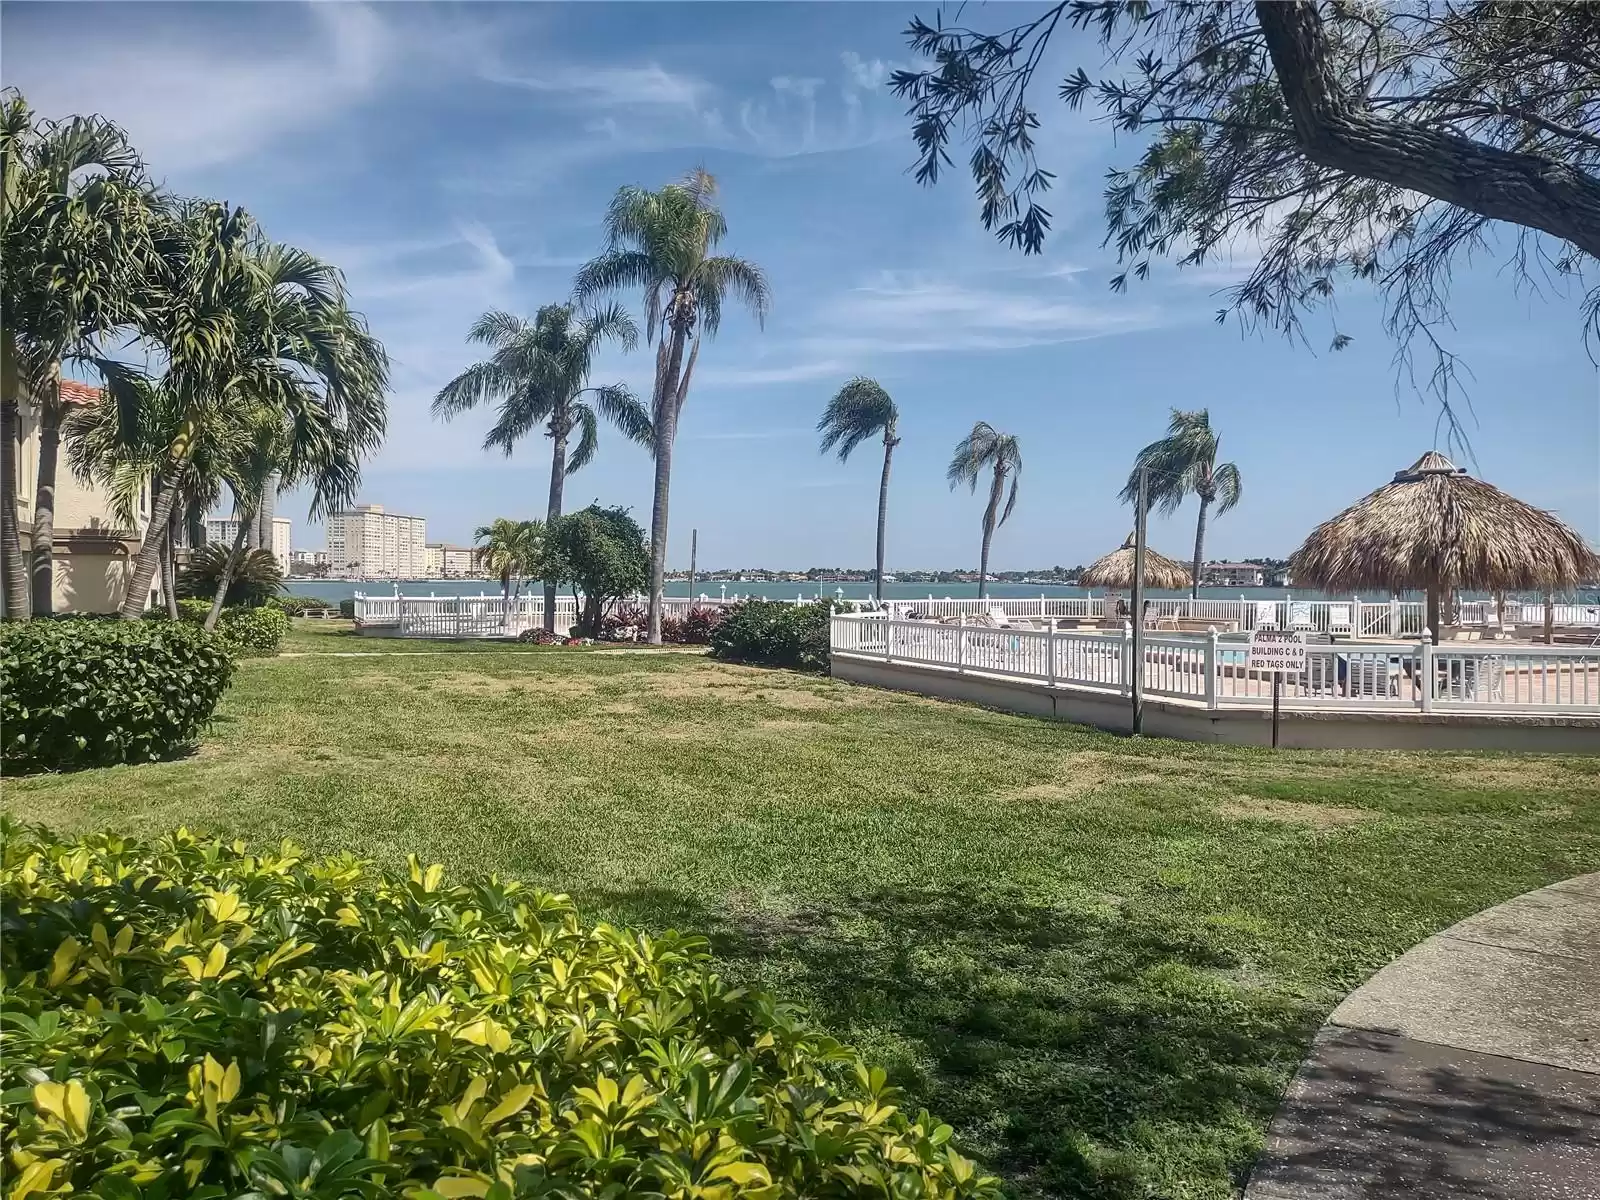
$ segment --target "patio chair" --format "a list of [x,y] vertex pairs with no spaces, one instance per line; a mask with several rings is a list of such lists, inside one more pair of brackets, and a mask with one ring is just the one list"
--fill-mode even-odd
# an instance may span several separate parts
[[1354,636],[1351,606],[1344,604],[1330,604],[1329,609],[1329,627],[1328,631],[1331,635]]
[[1302,630],[1307,631],[1314,630],[1316,626],[1311,614],[1311,605],[1307,602],[1292,602],[1289,609],[1289,629],[1294,630]]
[[1255,605],[1254,627],[1260,629],[1278,629],[1277,610],[1277,603],[1273,601],[1257,601]]

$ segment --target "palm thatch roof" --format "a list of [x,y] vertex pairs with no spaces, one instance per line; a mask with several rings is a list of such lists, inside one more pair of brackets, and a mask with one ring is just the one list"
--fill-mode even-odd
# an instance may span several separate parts
[[[1097,560],[1079,578],[1080,586],[1118,589],[1130,589],[1133,585],[1135,574],[1135,535],[1131,532],[1121,548]],[[1170,590],[1181,590],[1191,586],[1192,579],[1190,571],[1180,563],[1156,552],[1146,545],[1144,581],[1146,586]]]
[[1600,558],[1581,535],[1552,514],[1528,504],[1465,472],[1443,455],[1433,451],[1340,514],[1318,526],[1290,559],[1289,570],[1296,585],[1329,589],[1374,588],[1392,592],[1420,588],[1435,592],[1455,588],[1558,591],[1600,578]]

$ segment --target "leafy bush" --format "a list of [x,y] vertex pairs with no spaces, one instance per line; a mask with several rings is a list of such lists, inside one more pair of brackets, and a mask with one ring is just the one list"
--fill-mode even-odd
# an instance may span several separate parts
[[341,599],[338,603],[338,609],[340,617],[347,620],[353,620],[355,617],[355,602],[353,598]]
[[59,844],[40,832],[6,826],[3,866],[5,1023],[0,1029],[0,1101],[14,1196],[175,1197],[295,1197],[301,1200],[580,1197],[998,1197],[998,1186],[949,1146],[950,1127],[900,1111],[885,1079],[770,996],[729,986],[711,971],[704,941],[670,932],[657,937],[580,922],[568,899],[493,878],[449,887],[437,865],[386,876],[347,856],[311,863],[291,844],[249,855],[242,844],[201,843],[184,830],[151,846],[108,835]]
[[663,643],[674,644],[682,644],[685,640],[685,623],[683,619],[669,614],[663,613],[661,620],[661,634]]
[[555,578],[573,583],[585,599],[576,627],[582,636],[595,637],[604,634],[603,615],[622,597],[643,587],[648,576],[649,560],[642,529],[625,508],[592,506],[558,518],[547,525],[545,568]]
[[66,621],[14,623],[0,628],[0,764],[9,773],[149,761],[169,757],[188,747],[208,720],[232,676],[233,663],[222,639],[183,622]]
[[710,643],[712,632],[722,619],[722,609],[705,606],[698,606],[691,609],[686,615],[683,622],[683,641],[688,644],[705,645]]
[[830,646],[829,623],[834,606],[828,601],[799,605],[777,601],[749,600],[727,609],[710,635],[711,655],[719,659],[808,670],[824,670],[828,667]]
[[518,642],[542,645],[552,645],[561,643],[563,639],[560,635],[542,628],[535,628],[522,631],[517,636]]
[[[269,550],[242,551],[225,596],[225,605],[261,606],[283,587],[283,576],[276,559]],[[230,549],[216,542],[195,551],[177,577],[177,591],[181,597],[210,600],[214,598]]]
[[288,596],[273,596],[267,602],[267,606],[276,608],[291,616],[299,616],[309,611],[320,611],[334,606],[327,601],[316,597],[292,595]]
[[601,635],[604,639],[615,641],[621,640],[634,641],[642,639],[648,628],[648,615],[646,610],[633,603],[619,605],[606,614],[601,623]]
[[290,627],[289,615],[273,607],[268,606],[257,608],[239,607],[223,609],[216,628],[231,652],[240,657],[256,657],[276,655],[283,637]]

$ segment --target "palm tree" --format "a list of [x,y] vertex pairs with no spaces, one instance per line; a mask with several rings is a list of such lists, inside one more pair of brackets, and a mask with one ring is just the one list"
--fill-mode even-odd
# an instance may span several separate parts
[[761,268],[741,258],[711,253],[728,231],[725,218],[715,204],[716,180],[698,168],[680,182],[652,191],[632,185],[618,189],[605,218],[606,250],[580,270],[574,282],[574,298],[581,304],[599,295],[637,287],[643,290],[646,336],[657,348],[651,415],[654,432],[655,466],[650,553],[649,642],[660,644],[672,454],[677,429],[703,336],[717,333],[725,300],[730,294],[742,300],[762,325],[771,301],[767,280]]
[[[553,444],[546,523],[553,522],[562,515],[565,478],[591,461],[598,448],[598,421],[602,416],[632,440],[648,446],[653,438],[651,418],[644,406],[622,383],[590,388],[587,381],[597,352],[608,339],[631,351],[637,344],[638,330],[624,310],[615,304],[582,316],[573,305],[541,306],[532,322],[506,312],[487,311],[469,330],[469,340],[493,347],[492,357],[468,368],[443,387],[431,405],[434,416],[447,418],[483,403],[499,401],[498,417],[485,440],[485,448],[499,447],[509,456],[516,441],[542,423]],[[554,630],[556,581],[544,581],[544,622],[546,630]],[[568,456],[568,440],[574,431],[581,432],[576,449]],[[592,403],[580,399],[592,393]]]
[[[989,555],[993,533],[1010,515],[1015,505],[1022,462],[1017,437],[1000,432],[986,422],[979,421],[957,447],[947,470],[947,478],[952,489],[964,484],[975,492],[979,479],[986,470],[992,473],[989,495],[983,518],[978,597],[986,597]],[[1010,490],[1002,512],[999,505],[1009,477]]]
[[878,501],[875,586],[876,599],[883,600],[887,506],[892,454],[900,440],[897,434],[898,410],[888,393],[874,379],[858,376],[846,383],[831,400],[817,427],[821,435],[820,452],[825,454],[836,449],[840,461],[845,462],[853,450],[864,440],[881,435],[884,449]]
[[1166,514],[1174,513],[1191,493],[1199,499],[1192,568],[1191,598],[1198,598],[1208,509],[1215,502],[1219,516],[1238,504],[1242,491],[1239,469],[1232,463],[1217,464],[1220,441],[1209,425],[1208,410],[1188,411],[1173,409],[1167,436],[1140,449],[1128,481],[1120,495],[1124,502],[1137,502],[1140,468],[1147,470],[1146,503]]
[[[518,521],[506,518],[496,518],[490,525],[478,527],[474,532],[475,556],[478,566],[500,577],[504,595],[503,621],[509,625],[513,580],[531,576],[544,569],[544,546],[545,524],[535,520]],[[553,601],[545,610],[553,614]]]
[[37,411],[39,438],[30,559],[26,569],[22,561],[14,465],[8,456],[0,493],[0,556],[5,557],[6,613],[14,619],[28,614],[28,578],[31,574],[32,612],[46,614],[53,610],[53,545],[55,498],[64,407],[59,390],[63,361],[95,361],[100,339],[134,320],[141,274],[149,265],[151,246],[148,224],[153,199],[140,159],[120,128],[97,116],[38,122],[19,93],[9,91],[0,114],[0,175],[4,182],[0,211],[0,265],[3,269],[3,395],[6,446],[14,447],[21,400],[28,395]]
[[348,309],[339,272],[302,251],[265,242],[244,210],[209,203],[182,205],[156,239],[160,265],[142,332],[161,349],[166,365],[158,390],[171,398],[176,423],[159,461],[150,522],[121,611],[123,619],[138,619],[158,564],[177,487],[200,443],[226,429],[250,426],[265,409],[290,424],[315,418],[318,436],[332,441],[321,449],[325,467],[313,499],[311,516],[352,497],[359,482],[360,460],[380,444],[386,421],[387,358],[362,318]]

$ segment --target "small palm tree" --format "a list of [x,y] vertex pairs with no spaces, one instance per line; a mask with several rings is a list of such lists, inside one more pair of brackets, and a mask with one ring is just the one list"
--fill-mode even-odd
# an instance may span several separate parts
[[697,334],[715,335],[727,297],[736,296],[763,323],[771,301],[766,276],[758,266],[737,257],[711,254],[728,230],[724,216],[715,205],[716,180],[701,168],[676,183],[655,191],[629,185],[618,190],[605,219],[606,251],[581,269],[574,282],[574,298],[581,304],[598,295],[640,287],[644,293],[646,337],[657,346],[654,390],[651,411],[654,432],[655,470],[650,547],[649,641],[660,644],[672,454],[678,423],[702,340]]
[[504,596],[504,622],[509,624],[513,582],[530,577],[543,570],[545,554],[545,524],[535,520],[518,521],[506,518],[497,518],[490,525],[478,527],[474,532],[475,558],[478,566],[500,577]]
[[[469,340],[493,347],[491,358],[470,367],[445,385],[433,401],[432,414],[447,419],[485,402],[499,401],[498,419],[485,439],[485,448],[498,447],[509,456],[516,441],[542,424],[553,445],[546,523],[562,516],[565,478],[591,461],[598,448],[598,418],[605,418],[631,440],[649,446],[654,438],[650,413],[623,384],[589,387],[588,379],[595,355],[606,341],[615,341],[628,351],[636,347],[638,335],[633,321],[620,306],[612,305],[583,316],[572,305],[548,305],[540,308],[532,321],[500,311],[485,312],[468,333]],[[544,590],[545,629],[554,630],[556,582],[547,579]],[[577,448],[568,456],[568,440],[573,432],[580,432]]]
[[1174,513],[1191,493],[1199,499],[1192,568],[1192,598],[1198,597],[1209,506],[1216,503],[1218,516],[1231,510],[1241,499],[1242,487],[1238,468],[1232,463],[1216,463],[1221,441],[1210,427],[1208,410],[1188,411],[1173,409],[1167,436],[1140,449],[1128,481],[1120,496],[1127,503],[1137,502],[1140,468],[1146,469],[1146,504],[1166,514]]
[[148,223],[154,202],[140,159],[120,128],[97,116],[38,122],[19,93],[8,89],[0,106],[0,264],[6,318],[0,334],[0,409],[6,446],[13,446],[21,399],[28,396],[37,412],[39,441],[29,565],[21,561],[15,475],[8,455],[0,469],[0,544],[8,618],[27,616],[30,574],[33,613],[52,612],[55,497],[61,439],[67,408],[59,394],[63,362],[96,362],[100,340],[131,323],[137,311],[138,281],[153,253]]
[[875,586],[876,598],[882,602],[885,558],[887,506],[892,454],[900,440],[897,434],[898,410],[888,393],[874,379],[858,376],[845,384],[831,400],[817,427],[821,435],[820,453],[825,454],[836,449],[840,461],[845,462],[856,447],[869,438],[881,435],[884,449],[878,501]]
[[[987,593],[988,564],[993,533],[1012,514],[1017,498],[1018,484],[1022,463],[1019,443],[1015,436],[1000,432],[986,422],[978,421],[970,433],[958,444],[947,471],[947,478],[952,489],[964,484],[973,492],[985,470],[992,473],[989,496],[983,517],[978,596],[981,600]],[[1009,478],[1011,487],[1002,512],[999,506]]]

